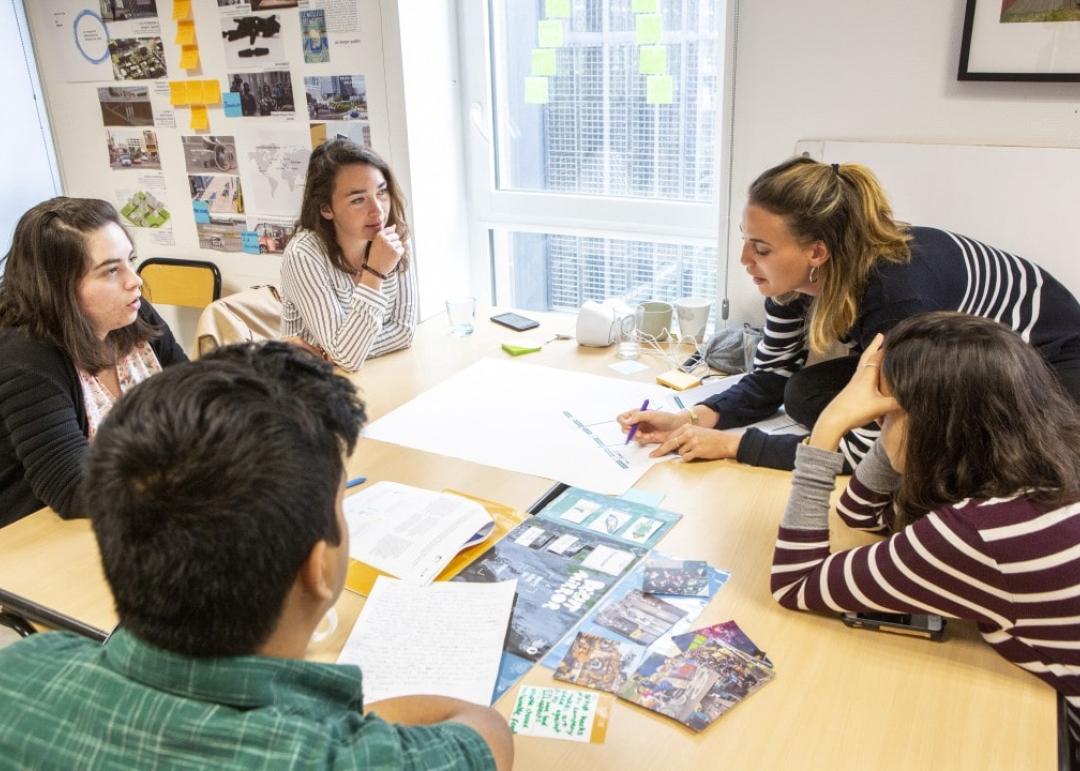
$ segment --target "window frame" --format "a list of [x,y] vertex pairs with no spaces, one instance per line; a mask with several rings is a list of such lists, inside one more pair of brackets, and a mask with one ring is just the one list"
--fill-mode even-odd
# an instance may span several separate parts
[[519,231],[716,247],[718,251],[717,284],[714,299],[720,319],[727,271],[727,254],[730,132],[733,103],[731,89],[737,0],[722,0],[723,74],[718,80],[720,92],[713,95],[717,105],[716,152],[714,160],[715,200],[702,202],[498,189],[496,185],[497,141],[496,80],[505,83],[506,77],[493,78],[492,56],[501,20],[495,0],[460,0],[459,27],[470,221],[469,226],[472,253],[470,273],[473,292],[499,306],[510,306],[509,259],[498,259],[500,233]]

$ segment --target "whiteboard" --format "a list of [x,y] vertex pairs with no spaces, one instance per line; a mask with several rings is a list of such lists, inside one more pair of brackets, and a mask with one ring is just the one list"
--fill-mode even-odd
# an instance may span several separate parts
[[866,142],[829,140],[800,140],[795,151],[827,163],[857,162],[872,168],[889,195],[896,217],[912,224],[938,227],[961,233],[1033,261],[1049,271],[1075,294],[1080,296],[1080,148],[1066,148]]

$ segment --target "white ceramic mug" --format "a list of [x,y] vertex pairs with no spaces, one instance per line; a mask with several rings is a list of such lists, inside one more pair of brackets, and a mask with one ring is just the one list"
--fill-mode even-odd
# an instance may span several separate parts
[[672,314],[673,308],[671,304],[666,302],[653,300],[640,303],[639,307],[641,314],[639,329],[645,340],[665,341],[672,329]]
[[681,338],[699,343],[703,341],[711,307],[711,302],[700,298],[683,298],[676,301],[675,305]]

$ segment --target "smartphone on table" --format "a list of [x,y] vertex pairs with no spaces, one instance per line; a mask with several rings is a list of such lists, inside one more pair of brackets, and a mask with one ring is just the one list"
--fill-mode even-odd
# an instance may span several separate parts
[[523,331],[535,328],[539,326],[539,322],[514,313],[500,313],[489,318],[494,322],[512,329],[516,331]]
[[933,640],[941,640],[944,631],[945,619],[941,616],[929,614],[856,613],[849,613],[842,614],[842,621],[850,627],[873,629],[880,631],[927,638]]

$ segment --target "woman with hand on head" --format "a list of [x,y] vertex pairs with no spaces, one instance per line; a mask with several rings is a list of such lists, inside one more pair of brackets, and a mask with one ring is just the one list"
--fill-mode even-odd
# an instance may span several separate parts
[[[806,445],[798,445],[791,493],[780,527],[772,565],[771,592],[784,607],[802,610],[933,614],[976,621],[984,639],[1003,657],[1042,678],[1062,694],[1075,712],[1074,733],[1080,733],[1080,512],[1080,411],[1037,351],[1005,326],[983,318],[938,311],[899,322],[881,343],[880,335],[868,346],[850,382],[823,410]],[[876,418],[881,424],[881,437],[860,463],[837,505],[837,513],[851,527],[887,535],[885,542],[829,554],[829,499],[845,458],[837,452],[842,435]]]
[[417,290],[404,202],[389,166],[373,151],[347,140],[332,140],[315,149],[309,163],[298,230],[285,249],[281,273],[283,308],[281,336],[316,351],[345,370],[357,371],[366,359],[410,346],[415,331]]
[[[791,470],[798,436],[769,435],[752,428],[743,433],[726,430],[767,418],[782,405],[795,420],[811,428],[823,408],[851,377],[859,357],[874,337],[915,314],[945,309],[995,319],[1013,328],[1051,364],[1071,397],[1080,403],[1080,303],[1055,278],[1034,264],[974,240],[939,229],[910,226],[895,220],[884,192],[870,170],[858,164],[825,164],[797,157],[763,173],[751,186],[741,226],[744,243],[741,261],[765,300],[764,336],[756,351],[754,371],[728,390],[679,413],[627,411],[617,417],[625,429],[640,423],[635,439],[642,443],[658,443],[654,456],[678,451],[684,459],[736,458],[745,463]],[[853,428],[839,443],[848,470],[858,463],[876,438],[878,430],[872,426]],[[852,354],[806,367],[808,354],[828,351],[837,341],[851,348]]]
[[31,208],[17,223],[0,282],[0,524],[8,524],[46,505],[66,518],[80,515],[70,507],[81,472],[81,460],[101,421],[120,395],[165,366],[188,359],[163,321],[141,297],[142,279],[134,272],[135,251],[114,207],[102,200],[57,197]]

